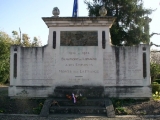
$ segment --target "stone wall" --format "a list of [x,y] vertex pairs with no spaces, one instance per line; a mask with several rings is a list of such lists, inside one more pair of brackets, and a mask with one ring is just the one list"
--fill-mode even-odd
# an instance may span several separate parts
[[[52,94],[56,86],[68,86],[81,85],[85,86],[89,85],[98,86],[104,86],[105,90],[106,96],[115,97],[150,97],[151,93],[150,84],[149,57],[149,46],[145,45],[138,45],[140,46],[128,47],[118,47],[112,46],[106,50],[100,50],[96,47],[70,47],[72,48],[64,47],[60,47],[58,53],[60,54],[56,56],[55,50],[46,48],[49,46],[37,48],[31,48],[16,46],[11,46],[11,60],[13,63],[14,59],[15,47],[17,50],[18,63],[17,66],[17,77],[14,77],[13,72],[14,65],[12,62],[11,71],[11,77],[10,96],[18,96],[24,94],[31,97],[35,96],[40,97],[45,97],[49,94]],[[145,59],[146,64],[142,64]],[[147,56],[143,57],[144,52]]]
[[137,46],[129,47],[112,47],[111,52],[104,52],[104,57],[103,55],[104,63],[104,84],[107,86],[139,86],[150,85],[150,80],[149,82],[150,74],[150,68],[149,64],[150,60],[150,55],[149,46],[141,45]]

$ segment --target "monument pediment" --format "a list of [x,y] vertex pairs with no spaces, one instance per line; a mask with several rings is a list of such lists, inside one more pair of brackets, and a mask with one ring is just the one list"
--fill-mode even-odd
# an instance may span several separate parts
[[76,26],[101,26],[108,27],[110,28],[114,22],[116,18],[114,17],[75,17],[77,18],[69,17],[42,17],[43,21],[45,22],[48,27],[56,27],[54,26],[58,27],[59,25],[59,27]]

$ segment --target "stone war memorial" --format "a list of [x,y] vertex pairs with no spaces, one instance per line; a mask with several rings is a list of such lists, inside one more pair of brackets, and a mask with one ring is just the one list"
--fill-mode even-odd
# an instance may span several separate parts
[[11,46],[10,53],[10,77],[9,96],[12,97],[20,96],[35,97],[47,97],[51,94],[53,94],[56,87],[61,86],[70,87],[75,86],[84,87],[91,86],[95,87],[101,86],[104,90],[103,95],[107,97],[134,98],[147,98],[151,97],[150,76],[150,46],[143,44],[135,46],[113,46],[111,43],[110,33],[110,29],[116,18],[112,17],[102,17],[104,16],[96,17],[60,17],[56,15],[52,17],[44,17],[42,18],[45,23],[49,29],[48,44],[44,46],[40,47],[24,47],[15,45]]
[[[10,76],[9,97],[34,97],[36,98],[53,96],[53,98],[60,98],[65,99],[65,95],[77,94],[81,94],[88,99],[92,97],[95,98],[103,98],[103,101],[107,100],[106,98],[116,97],[117,98],[151,98],[150,75],[150,46],[145,44],[134,46],[113,46],[111,43],[110,29],[116,18],[107,16],[91,17],[58,17],[59,10],[56,6],[53,10],[54,17],[42,17],[43,20],[49,29],[48,44],[41,47],[24,47],[16,45],[10,47]],[[106,110],[108,117],[111,110],[106,107]],[[110,101],[106,101],[104,106],[110,105]],[[60,112],[65,111],[65,107],[61,107]],[[92,113],[97,113],[90,107],[86,107],[91,109]],[[59,107],[55,110],[51,111],[54,112],[59,110]],[[84,114],[89,111],[85,110]],[[99,106],[104,102],[100,102]],[[63,104],[60,101],[59,104]],[[85,104],[91,104],[91,102]],[[95,101],[96,106],[97,108],[97,104]]]

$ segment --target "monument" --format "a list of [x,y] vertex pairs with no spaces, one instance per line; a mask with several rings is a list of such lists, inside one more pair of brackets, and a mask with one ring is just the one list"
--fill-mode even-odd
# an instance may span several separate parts
[[113,46],[111,43],[110,33],[110,29],[116,18],[112,17],[103,17],[105,16],[97,17],[60,17],[58,16],[60,12],[58,8],[55,8],[53,13],[56,14],[52,17],[44,17],[42,18],[45,23],[49,29],[48,44],[44,46],[40,47],[24,47],[15,45],[11,46],[10,53],[10,77],[9,96],[12,97],[47,97],[51,94],[53,94],[54,90],[57,86],[64,86],[68,87],[77,86],[102,86],[104,89],[104,96],[108,97],[131,98],[147,98],[151,97],[150,76],[150,46],[143,44],[135,46],[127,46],[123,47]]

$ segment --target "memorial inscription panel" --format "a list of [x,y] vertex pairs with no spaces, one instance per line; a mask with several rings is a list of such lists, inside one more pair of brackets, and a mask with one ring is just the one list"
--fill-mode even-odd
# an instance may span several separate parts
[[104,79],[110,79],[112,82],[113,80],[112,79],[116,79],[116,75],[115,77],[116,71],[115,56],[112,52],[107,52],[109,53],[105,52],[104,55],[103,61],[104,59],[103,63],[104,61]]
[[41,50],[36,48],[33,48],[25,52],[23,52],[21,59],[20,70],[21,82],[19,82],[20,84],[27,85],[52,85],[52,84],[54,80],[54,75],[55,71],[54,68],[55,64],[55,60],[52,55],[51,55],[47,53],[44,55],[43,55]]
[[[141,85],[143,84],[142,71],[142,64],[140,64],[142,60],[143,59],[139,57],[142,56],[138,51],[128,49],[125,53],[123,49],[119,51],[119,57],[117,58],[115,58],[114,52],[104,52],[104,56],[103,60],[104,64],[104,84],[107,86],[111,86],[116,85],[114,86],[120,85],[118,86],[129,85]],[[116,59],[120,60],[119,61],[119,62],[116,66]]]
[[98,31],[61,31],[60,34],[60,45],[63,46],[98,46]]
[[70,84],[84,84],[91,83],[95,81],[96,82],[101,82],[97,80],[100,79],[101,79],[102,82],[102,76],[99,75],[102,74],[102,65],[103,63],[99,60],[102,60],[100,56],[102,55],[97,53],[98,47],[94,47],[88,48],[84,47],[80,47],[80,49],[76,47],[72,48],[62,47],[63,50],[60,52],[59,61],[58,60],[59,64],[57,71],[59,74],[58,76],[60,80],[63,80],[63,83]]
[[26,57],[22,57],[24,58],[21,58],[21,62],[20,67],[21,70],[20,71],[21,79],[31,79],[31,74],[30,67],[30,63],[31,59]]

